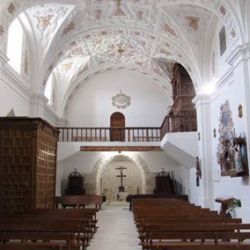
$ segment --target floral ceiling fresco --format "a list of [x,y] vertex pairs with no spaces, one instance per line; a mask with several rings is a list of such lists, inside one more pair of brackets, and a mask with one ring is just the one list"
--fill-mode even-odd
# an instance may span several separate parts
[[[53,71],[62,74],[67,80],[68,85],[64,90],[67,96],[67,89],[74,89],[80,79],[86,79],[91,75],[107,70],[122,68],[138,71],[148,76],[167,92],[171,93],[169,67],[174,62],[180,62],[187,70],[196,86],[201,82],[199,68],[202,57],[203,39],[203,34],[211,32],[211,22],[217,23],[222,22],[225,26],[233,44],[240,40],[240,31],[236,24],[236,19],[226,0],[90,0],[71,0],[65,1],[53,0],[1,0],[0,5],[1,12],[0,23],[0,39],[6,42],[6,32],[11,21],[23,13],[29,26],[25,26],[29,41],[36,41],[36,47],[39,53],[28,56],[43,68],[39,69],[42,74],[40,84],[44,84]],[[5,43],[0,43],[0,49],[5,47]]]

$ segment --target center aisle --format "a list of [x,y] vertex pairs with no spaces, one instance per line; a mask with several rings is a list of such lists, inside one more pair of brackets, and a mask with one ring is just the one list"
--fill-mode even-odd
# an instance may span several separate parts
[[113,202],[108,205],[104,205],[101,211],[97,213],[98,224],[96,225],[99,227],[94,237],[90,242],[90,246],[86,250],[141,250],[139,243],[138,234],[133,219],[133,214],[129,211],[129,207],[128,203],[120,202]]

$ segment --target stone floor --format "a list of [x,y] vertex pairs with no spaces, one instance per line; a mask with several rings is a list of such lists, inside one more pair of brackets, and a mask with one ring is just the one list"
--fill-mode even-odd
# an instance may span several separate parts
[[139,243],[138,236],[134,222],[132,212],[129,211],[128,203],[122,202],[112,202],[109,204],[104,204],[102,210],[98,212],[97,216],[99,228],[90,243],[90,245],[86,250],[141,250]]

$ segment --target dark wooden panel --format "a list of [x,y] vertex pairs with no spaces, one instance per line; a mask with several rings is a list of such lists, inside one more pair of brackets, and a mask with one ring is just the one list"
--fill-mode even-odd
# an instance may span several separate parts
[[0,118],[0,204],[0,212],[20,212],[28,210],[31,208],[48,208],[54,206],[56,163],[56,155],[58,135],[58,131],[46,122],[39,118],[15,117],[17,118]]

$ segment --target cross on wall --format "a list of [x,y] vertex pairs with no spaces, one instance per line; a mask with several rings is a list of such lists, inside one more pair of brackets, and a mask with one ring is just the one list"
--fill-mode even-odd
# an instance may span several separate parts
[[122,166],[118,168],[115,168],[120,171],[120,174],[115,177],[121,178],[120,179],[119,193],[120,192],[124,192],[125,190],[124,186],[123,185],[123,178],[127,177],[128,176],[124,175],[123,170],[128,169],[126,167],[122,167]]

